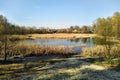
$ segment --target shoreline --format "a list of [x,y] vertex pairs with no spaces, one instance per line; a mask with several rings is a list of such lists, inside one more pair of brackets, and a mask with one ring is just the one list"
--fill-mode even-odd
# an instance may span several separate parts
[[85,34],[71,33],[56,33],[52,34],[32,34],[18,35],[8,35],[10,41],[14,41],[25,40],[29,40],[42,39],[71,39],[84,38],[92,38],[97,37],[97,34]]
[[71,33],[56,33],[54,34],[27,34],[26,37],[28,39],[67,39],[80,38],[92,38],[96,37],[96,34],[85,34]]

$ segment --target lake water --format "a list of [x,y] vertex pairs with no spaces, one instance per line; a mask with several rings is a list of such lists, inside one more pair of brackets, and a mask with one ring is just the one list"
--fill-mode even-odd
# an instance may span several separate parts
[[95,39],[91,38],[78,38],[76,39],[42,39],[30,40],[26,40],[27,43],[33,43],[46,46],[66,46],[66,47],[70,46],[74,46],[75,48],[74,47],[74,52],[77,52],[75,53],[80,52],[82,51],[80,50],[84,47],[91,47],[95,45],[93,40]]

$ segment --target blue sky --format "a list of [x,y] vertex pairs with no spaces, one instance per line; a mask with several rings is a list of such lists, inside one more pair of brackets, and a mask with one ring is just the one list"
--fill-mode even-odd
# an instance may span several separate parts
[[0,13],[8,18],[9,22],[11,22],[15,24],[21,25],[32,26],[42,27],[59,28],[64,28],[68,27],[72,25],[80,25],[78,26],[87,25],[92,25],[93,22],[99,17],[105,17],[112,16],[114,12],[119,11],[120,11],[120,0],[0,0]]

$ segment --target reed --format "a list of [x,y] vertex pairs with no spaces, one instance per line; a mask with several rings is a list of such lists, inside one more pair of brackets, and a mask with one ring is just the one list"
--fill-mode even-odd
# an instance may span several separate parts
[[113,45],[110,51],[110,52],[109,54],[105,46],[99,45],[96,46],[88,48],[83,48],[82,51],[81,55],[83,56],[96,57],[104,57],[104,59],[106,55],[108,58],[119,58],[120,56],[120,50],[119,46],[117,46]]
[[[69,47],[67,48],[64,46],[43,46],[34,44],[30,43],[32,44],[28,43],[30,44],[24,43],[19,43],[15,44],[15,45],[10,47],[7,49],[7,53],[9,57],[16,56],[26,57],[27,56],[36,56],[51,55],[62,55],[66,56],[73,55],[74,54],[73,49],[73,47]],[[0,55],[3,56],[3,54]]]

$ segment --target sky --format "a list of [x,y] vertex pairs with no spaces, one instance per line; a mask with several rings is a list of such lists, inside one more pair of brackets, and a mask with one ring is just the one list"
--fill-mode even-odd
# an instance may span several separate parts
[[120,0],[0,0],[0,14],[1,14],[7,17],[8,21],[14,24],[29,26],[43,27],[56,28],[65,28],[76,25],[80,26],[85,25],[92,25],[95,20],[99,17],[105,17],[112,16],[114,12],[119,11],[120,11]]

